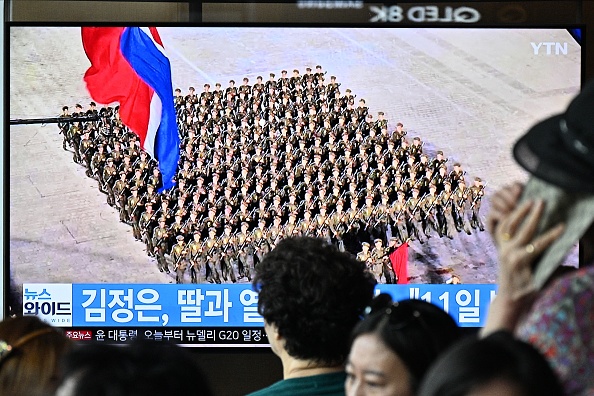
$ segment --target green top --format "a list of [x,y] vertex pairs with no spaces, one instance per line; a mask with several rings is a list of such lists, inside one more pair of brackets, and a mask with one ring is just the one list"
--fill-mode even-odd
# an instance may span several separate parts
[[268,387],[250,394],[247,396],[265,396],[269,395],[286,396],[305,396],[316,395],[339,396],[345,395],[344,386],[346,378],[345,372],[334,373],[288,379],[279,381]]

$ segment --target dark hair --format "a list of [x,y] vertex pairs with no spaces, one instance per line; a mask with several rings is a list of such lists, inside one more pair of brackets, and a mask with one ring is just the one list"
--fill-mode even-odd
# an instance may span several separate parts
[[150,343],[145,341],[137,341],[131,344],[123,346],[115,346],[100,344],[84,344],[73,350],[66,356],[63,365],[64,381],[73,380],[72,395],[97,396],[138,396],[185,395],[208,396],[212,395],[210,388],[195,358],[190,353],[175,345],[167,344]]
[[380,294],[373,301],[370,306],[371,313],[355,327],[351,338],[352,342],[361,335],[372,333],[377,335],[402,361],[410,373],[410,383],[413,393],[417,390],[423,377],[431,365],[439,355],[460,338],[461,332],[453,318],[440,308],[430,303],[420,300],[406,300],[394,303],[388,294]]
[[54,393],[59,382],[58,377],[58,366],[61,358],[71,344],[69,339],[58,330],[34,316],[17,317],[9,318],[0,323],[0,339],[3,343],[0,347],[0,395],[17,395],[40,396]]
[[350,333],[372,299],[375,281],[362,263],[323,240],[309,237],[285,238],[267,255],[257,267],[253,284],[255,290],[259,291],[258,311],[269,324],[274,324],[285,342],[284,347],[288,354],[295,358],[314,361],[329,365],[342,364],[348,354]]
[[522,390],[523,394],[527,396],[554,396],[563,394],[562,389],[554,373],[546,361],[535,348],[529,344],[514,338],[509,332],[499,331],[483,339],[472,338],[463,340],[440,357],[428,372],[420,388],[419,395],[424,396],[462,396],[494,380],[500,379],[508,381]]

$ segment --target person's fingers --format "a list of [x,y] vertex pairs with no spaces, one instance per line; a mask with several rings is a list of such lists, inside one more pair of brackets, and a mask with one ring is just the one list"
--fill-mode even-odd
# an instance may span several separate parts
[[562,235],[565,230],[565,224],[561,223],[550,229],[546,232],[539,236],[531,242],[532,248],[527,250],[531,250],[533,249],[532,253],[535,257],[539,256]]
[[507,186],[500,190],[492,196],[490,201],[491,207],[487,219],[487,228],[490,233],[494,234],[497,224],[503,219],[515,208],[523,190],[523,185],[520,183],[514,183],[514,184]]
[[512,212],[509,216],[502,221],[500,223],[497,227],[496,234],[498,234],[499,238],[504,241],[508,240],[515,235],[516,231],[518,227],[525,218],[530,211],[534,203],[533,201],[526,201]]
[[523,245],[531,241],[537,229],[544,207],[544,203],[539,200],[534,203],[526,217],[525,216],[524,221],[519,224],[517,229],[515,233],[515,239],[518,243]]

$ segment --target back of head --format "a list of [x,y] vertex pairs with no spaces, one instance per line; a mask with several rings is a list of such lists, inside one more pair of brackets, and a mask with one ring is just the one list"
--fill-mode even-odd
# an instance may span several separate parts
[[268,254],[256,268],[256,275],[253,282],[255,289],[259,291],[259,312],[268,324],[274,324],[285,341],[284,347],[288,354],[297,359],[310,360],[329,365],[343,364],[348,352],[350,333],[372,298],[375,281],[367,271],[365,265],[321,239],[305,237],[285,238]]
[[545,360],[534,347],[513,337],[509,332],[496,332],[483,339],[465,339],[453,347],[438,359],[428,372],[422,384],[418,395],[423,396],[461,396],[470,394],[479,395],[483,392],[495,392],[494,386],[507,386],[507,389],[513,389],[514,393],[505,393],[522,396],[561,396],[563,392],[555,375]]
[[352,336],[353,343],[357,337],[366,334],[376,334],[381,340],[404,364],[408,370],[411,390],[415,392],[428,369],[437,358],[442,353],[459,339],[461,335],[460,329],[452,317],[440,308],[430,303],[420,300],[406,300],[394,303],[388,295],[381,294],[374,299],[371,306],[369,315],[355,327]]
[[98,344],[82,345],[72,351],[65,357],[63,367],[64,381],[56,395],[60,396],[138,396],[185,395],[208,396],[212,394],[206,380],[193,356],[181,348],[174,345],[153,343],[139,341],[130,345],[122,346],[113,346]]
[[25,395],[32,396],[53,394],[58,384],[58,362],[70,344],[70,340],[61,333],[36,317],[31,316],[9,318],[0,323],[0,395]]

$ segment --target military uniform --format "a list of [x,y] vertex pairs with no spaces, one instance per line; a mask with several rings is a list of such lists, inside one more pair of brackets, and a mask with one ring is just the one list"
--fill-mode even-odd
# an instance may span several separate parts
[[178,243],[174,245],[172,249],[170,254],[176,273],[176,283],[179,284],[183,283],[184,274],[187,268],[187,251],[185,242],[183,240],[183,236],[178,236],[177,239]]

